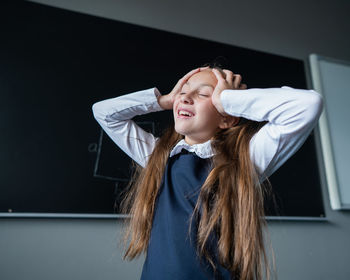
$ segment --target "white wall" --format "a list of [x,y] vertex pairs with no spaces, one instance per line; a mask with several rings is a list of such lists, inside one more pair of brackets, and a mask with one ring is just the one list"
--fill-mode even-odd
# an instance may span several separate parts
[[306,1],[298,0],[269,0],[265,1],[253,0],[215,0],[98,0],[35,0],[31,2],[42,3],[71,10],[150,27],[239,46],[300,59],[306,58],[310,52],[350,60],[350,42],[349,38],[350,30],[349,14],[350,4],[348,0],[310,0]]
[[[267,52],[305,60],[311,52],[350,61],[350,19],[348,15],[350,4],[347,0],[323,1],[303,1],[299,0],[277,1],[194,0],[190,1],[149,0],[145,1],[127,0],[114,1],[110,0],[84,0],[39,0],[33,1],[67,9],[141,25]],[[118,220],[40,219],[0,219],[0,278],[5,280],[16,279],[82,279],[86,280],[101,279],[138,279],[142,270],[143,257],[130,263],[121,261],[122,250],[116,246],[120,236],[121,224]],[[269,221],[269,228],[276,256],[279,279],[349,279],[350,271],[350,211],[334,211],[330,209],[327,189],[323,184],[322,189],[328,222]]]

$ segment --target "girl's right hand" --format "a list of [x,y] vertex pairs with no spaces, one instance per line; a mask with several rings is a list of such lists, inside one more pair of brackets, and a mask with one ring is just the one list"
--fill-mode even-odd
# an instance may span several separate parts
[[179,80],[175,86],[169,94],[159,96],[158,98],[158,102],[161,108],[165,110],[170,110],[173,108],[173,104],[175,100],[176,95],[180,93],[183,86],[188,80],[191,76],[203,70],[208,68],[209,66],[205,67],[203,67],[194,69],[189,72]]

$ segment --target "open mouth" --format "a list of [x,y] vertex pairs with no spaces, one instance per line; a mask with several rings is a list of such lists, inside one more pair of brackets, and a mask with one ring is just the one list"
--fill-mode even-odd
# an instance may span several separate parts
[[178,109],[178,117],[183,118],[189,118],[195,115],[191,112],[184,110],[180,109],[179,111]]

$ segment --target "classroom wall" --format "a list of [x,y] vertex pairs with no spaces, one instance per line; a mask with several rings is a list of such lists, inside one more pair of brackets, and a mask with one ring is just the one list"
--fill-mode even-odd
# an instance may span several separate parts
[[[350,61],[350,20],[348,16],[350,5],[346,0],[324,1],[307,1],[295,0],[284,1],[220,0],[216,1],[200,0],[187,1],[151,0],[146,1],[126,0],[96,0],[36,0],[36,2],[67,9],[192,36],[300,59],[306,60],[310,52]],[[102,279],[139,279],[144,258],[140,258],[131,262],[121,261],[122,248],[117,246],[121,231],[121,220],[77,219],[9,219],[1,218],[0,223],[0,280],[21,279],[51,280],[62,279],[82,279],[87,280]],[[350,211],[331,211],[326,187],[323,183],[322,188],[327,221],[269,221],[269,229],[276,258],[279,279],[348,279],[350,274],[348,262],[350,258]]]

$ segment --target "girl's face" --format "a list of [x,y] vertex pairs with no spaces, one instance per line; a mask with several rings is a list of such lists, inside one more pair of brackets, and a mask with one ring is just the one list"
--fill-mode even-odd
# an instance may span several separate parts
[[217,83],[216,75],[209,69],[194,74],[186,83],[183,87],[181,92],[176,97],[173,106],[173,110],[175,125],[175,130],[180,134],[185,136],[185,141],[191,145],[205,142],[212,138],[218,129],[219,129],[224,117],[217,111],[212,102],[212,94]]

